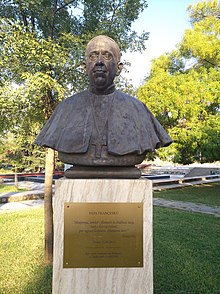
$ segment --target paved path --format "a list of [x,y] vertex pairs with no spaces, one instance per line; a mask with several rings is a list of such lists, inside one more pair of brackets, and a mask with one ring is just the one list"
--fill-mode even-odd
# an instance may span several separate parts
[[[2,198],[11,196],[16,200],[12,200],[12,202],[9,202],[0,204],[0,213],[6,213],[15,211],[19,211],[24,209],[28,209],[38,207],[43,207],[44,201],[43,199],[33,199],[36,198],[41,198],[42,195],[43,197],[44,187],[44,183],[40,183],[27,181],[23,181],[19,182],[19,188],[22,189],[28,189],[28,191],[18,192],[13,192],[1,194],[0,195]],[[33,200],[28,200],[20,201],[18,200],[22,200],[26,198],[28,199],[30,195]],[[14,185],[13,181],[12,183],[8,183],[8,185]],[[39,197],[36,196],[41,196]]]
[[40,200],[30,200],[15,202],[9,202],[4,204],[0,204],[0,214],[3,213],[9,213],[18,211],[26,209],[41,207],[43,207],[44,201],[43,199],[38,199]]
[[214,215],[218,217],[220,217],[220,207],[211,207],[204,204],[197,204],[190,202],[176,201],[159,198],[154,198],[153,200],[153,204],[156,206],[161,206],[165,207],[178,209],[187,211],[196,212]]
[[[156,206],[160,206],[177,209],[194,212],[196,212],[214,215],[218,217],[220,217],[220,207],[210,207],[206,205],[202,204],[197,204],[190,202],[176,201],[159,198],[154,198],[152,203]],[[42,207],[44,202],[43,198],[38,200],[29,200],[14,202],[10,202],[2,204],[0,204],[0,213],[4,213],[22,210],[24,209],[28,209],[36,207]],[[26,188],[31,189],[31,191],[37,194],[38,193],[42,193],[44,188],[44,184],[39,183],[27,182],[19,182],[19,187],[22,188]],[[29,192],[18,192],[20,193],[13,193],[16,195],[21,194],[23,193],[24,195]]]
[[[202,204],[197,204],[189,202],[175,201],[158,198],[154,198],[152,203],[156,206],[159,206],[177,209],[194,212],[196,212],[214,215],[215,216],[220,217],[220,207],[210,207],[206,205]],[[0,204],[0,213],[6,213],[18,211],[25,209],[27,209],[39,207],[43,207],[44,202],[43,198],[38,200],[30,200],[15,202],[9,202],[4,204]]]

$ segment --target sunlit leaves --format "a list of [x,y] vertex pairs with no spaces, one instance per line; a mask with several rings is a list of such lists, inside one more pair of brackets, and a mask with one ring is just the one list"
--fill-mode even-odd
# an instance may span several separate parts
[[143,0],[132,1],[130,0],[123,1],[119,0],[111,1],[103,0],[99,1],[93,0],[83,2],[84,6],[83,14],[82,31],[88,33],[92,36],[99,34],[106,34],[115,39],[123,51],[130,50],[134,51],[135,50],[141,51],[146,48],[145,46],[145,42],[148,38],[148,33],[144,32],[139,36],[136,32],[131,29],[132,22],[137,19],[139,14],[147,7],[147,1]]
[[[170,155],[174,156],[174,160],[178,162],[187,163],[193,162],[195,159],[200,160],[199,154],[208,148],[214,150],[208,142],[216,141],[215,144],[219,149],[215,148],[215,160],[220,158],[220,143],[219,139],[220,129],[220,118],[219,114],[220,96],[220,72],[214,69],[209,69],[202,68],[199,70],[191,70],[186,73],[181,74],[177,73],[172,75],[167,72],[160,71],[148,80],[145,85],[139,88],[138,96],[151,110],[162,124],[168,131],[174,142],[168,149],[170,150]],[[203,160],[214,160],[214,156],[210,157],[205,151],[206,155],[200,155]],[[206,135],[209,132],[209,139],[207,142]],[[212,127],[215,120],[215,128]]]
[[[31,150],[30,154],[34,154],[33,142],[35,137],[58,103],[66,97],[87,88],[88,82],[81,66],[84,58],[84,50],[88,40],[98,34],[106,34],[118,41],[123,50],[144,50],[148,34],[143,32],[140,36],[130,28],[132,23],[147,5],[146,0],[124,1],[119,0],[111,1],[102,0],[98,1],[59,0],[55,1],[49,0],[0,0],[0,69],[1,73],[0,80],[0,133],[5,133],[10,129],[16,136],[16,140],[20,139],[25,142],[30,139],[32,143],[27,147]],[[124,80],[123,85],[127,88],[129,87]]]
[[206,18],[212,16],[216,18],[214,19],[219,19],[220,17],[220,10],[219,1],[217,0],[211,0],[206,1],[201,1],[194,5],[189,5],[187,9],[188,10],[191,23],[197,23],[204,20]]
[[[191,19],[193,16],[193,29],[185,31],[183,40],[176,51],[161,56],[153,61],[150,75],[143,86],[138,89],[138,96],[150,109],[169,133],[173,140],[173,144],[164,150],[158,152],[164,160],[165,156],[173,161],[187,164],[197,160],[201,162],[219,160],[220,156],[220,75],[219,67],[220,55],[220,44],[219,40],[220,32],[220,24],[217,16],[219,15],[219,7],[216,5],[217,1],[203,1],[194,7],[190,7]],[[193,61],[191,67],[189,67],[190,61]]]
[[0,23],[0,42],[1,46],[0,53],[1,57],[0,63],[0,67],[6,68],[5,74],[7,81],[11,76],[11,80],[19,82],[23,72],[35,73],[41,71],[42,71],[57,79],[60,71],[67,69],[71,66],[72,71],[79,66],[82,51],[82,47],[80,39],[64,33],[56,43],[51,39],[38,38],[35,34],[25,31],[23,27],[17,23],[13,23],[3,20]]
[[214,66],[219,67],[220,65],[220,8],[219,4],[217,0],[213,0],[211,1],[203,1],[194,6],[191,6],[187,9],[189,10],[190,18],[193,28],[186,31],[182,42],[180,45],[180,52],[187,57],[194,57],[198,59],[198,64],[210,67]]

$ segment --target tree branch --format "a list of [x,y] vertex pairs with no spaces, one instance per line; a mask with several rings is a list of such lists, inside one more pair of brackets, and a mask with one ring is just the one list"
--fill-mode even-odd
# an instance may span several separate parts
[[32,30],[32,32],[35,32],[35,19],[33,13],[31,16]]
[[27,28],[28,27],[28,23],[27,20],[26,15],[23,10],[21,4],[20,0],[19,2],[18,0],[18,4],[21,15],[23,22],[24,26]]
[[112,15],[110,19],[111,19],[110,22],[113,22],[113,20],[117,10],[118,10],[118,8],[124,4],[123,1],[124,0],[119,0],[118,4],[117,4],[114,6],[112,6],[113,10]]
[[[54,14],[55,14],[60,10],[75,2],[75,0],[73,0],[59,7],[57,7]],[[56,2],[57,2],[57,1],[56,0]]]
[[55,21],[55,17],[57,8],[58,0],[55,0],[54,3],[54,8],[52,20],[51,25],[51,37],[53,40],[54,35],[54,31]]
[[55,18],[57,13],[58,12],[62,9],[73,3],[74,3],[75,0],[73,0],[67,3],[62,5],[63,6],[57,7],[58,5],[58,0],[55,0],[54,3],[54,7],[52,20],[51,27],[51,36],[52,40],[54,36]]
[[217,65],[213,63],[206,59],[204,59],[204,61],[215,67],[216,65],[217,67]]

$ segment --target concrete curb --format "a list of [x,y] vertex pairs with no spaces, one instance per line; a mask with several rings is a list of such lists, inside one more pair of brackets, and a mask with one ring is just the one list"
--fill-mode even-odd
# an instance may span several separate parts
[[40,190],[32,190],[34,191],[19,192],[15,192],[4,194],[0,196],[0,204],[2,204],[10,202],[17,202],[27,200],[32,200],[43,199],[44,197],[44,192]]
[[28,200],[16,202],[9,202],[4,204],[0,204],[0,214],[10,213],[24,210],[28,209],[32,209],[40,207],[43,207],[44,203],[44,200],[42,199],[38,199],[40,200]]
[[182,210],[200,213],[203,213],[213,215],[219,217],[220,217],[220,207],[211,207],[204,204],[195,204],[197,203],[178,201],[168,200],[160,198],[154,198],[153,201],[153,205],[158,206],[177,209]]

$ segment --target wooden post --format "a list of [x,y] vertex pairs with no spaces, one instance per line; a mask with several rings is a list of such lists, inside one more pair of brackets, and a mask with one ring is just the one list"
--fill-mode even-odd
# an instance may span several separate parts
[[53,179],[54,161],[54,150],[53,150],[49,148],[46,150],[46,154],[45,175],[45,181],[44,202],[44,207],[45,239],[45,263],[48,265],[52,265],[53,261],[53,216],[52,195],[52,183]]

